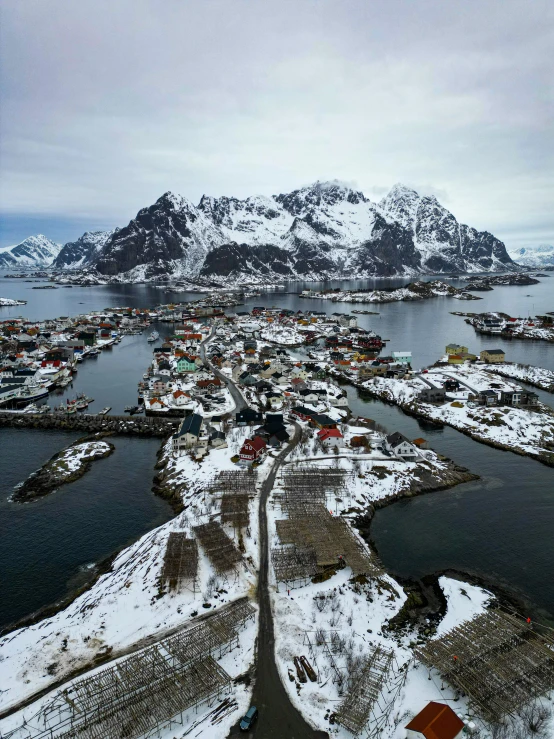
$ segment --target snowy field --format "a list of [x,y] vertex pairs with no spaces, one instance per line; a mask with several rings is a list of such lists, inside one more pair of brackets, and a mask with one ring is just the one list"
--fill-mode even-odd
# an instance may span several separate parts
[[[333,715],[338,709],[347,691],[346,675],[378,646],[393,653],[393,669],[385,686],[386,701],[381,699],[371,720],[383,727],[382,739],[403,739],[405,735],[403,727],[429,700],[452,700],[455,696],[451,689],[442,684],[437,674],[429,681],[427,671],[414,660],[412,650],[420,636],[417,630],[388,631],[387,624],[399,612],[407,598],[402,587],[389,575],[370,580],[361,575],[353,579],[351,569],[346,566],[324,582],[288,590],[284,583],[277,583],[272,568],[270,580],[272,605],[275,619],[276,657],[280,674],[291,700],[313,726],[327,730],[332,737],[351,738],[350,732],[333,722]],[[359,460],[354,468],[350,460],[339,459],[336,463],[345,469],[356,469],[357,474],[350,500],[342,501],[345,508],[356,503],[365,508],[370,501],[406,492],[417,464],[397,462],[387,465],[388,474],[381,474],[382,466],[372,475],[373,463],[369,460]],[[482,611],[491,598],[490,592],[443,577],[439,581],[448,603],[446,615],[437,630],[439,634]],[[317,681],[301,682],[298,678],[293,658],[305,656],[317,674]],[[272,545],[278,544],[275,521],[284,516],[277,501],[272,497],[269,507],[269,532]],[[463,713],[466,709],[465,700],[459,700],[455,709]],[[393,710],[387,714],[384,705],[395,697]],[[437,459],[423,463],[430,466],[442,464]]]
[[[503,406],[495,407],[478,406],[467,402],[467,394],[473,390],[477,391],[489,388],[491,381],[496,382],[497,378],[482,372],[467,370],[457,370],[453,368],[428,375],[434,374],[457,379],[466,384],[460,392],[454,393],[456,399],[443,405],[424,403],[417,400],[418,394],[425,386],[420,379],[405,381],[388,378],[374,378],[362,384],[363,388],[380,398],[420,413],[431,419],[444,423],[467,433],[476,440],[492,444],[545,461],[552,459],[554,447],[554,415],[547,406],[540,405],[538,411],[531,411],[524,408]],[[500,380],[502,387],[495,390],[507,389],[514,386]]]
[[[173,459],[167,444],[165,452],[172,484],[178,485],[186,509],[172,520],[148,533],[117,556],[110,572],[100,577],[90,589],[57,614],[34,625],[12,632],[0,640],[0,710],[4,710],[77,670],[89,666],[95,658],[110,655],[116,656],[138,644],[147,637],[161,637],[171,629],[184,626],[198,613],[206,613],[203,603],[210,602],[212,610],[239,597],[253,594],[256,585],[258,560],[258,499],[251,500],[249,534],[244,536],[245,555],[236,575],[232,573],[225,578],[216,576],[200,545],[197,585],[170,592],[159,584],[164,554],[170,531],[184,531],[190,533],[193,526],[206,522],[218,506],[204,489],[214,474],[223,469],[237,469],[229,459],[241,446],[249,429],[233,429],[229,439],[229,448],[214,450],[199,463],[186,455]],[[232,677],[244,672],[253,656],[252,643],[241,636],[241,654],[232,670],[224,666]],[[239,706],[234,712],[231,723],[235,722],[248,701],[248,693],[238,690]],[[269,458],[258,469],[260,484],[270,468],[271,462]],[[215,734],[210,723],[205,736],[225,736],[222,723]],[[232,528],[225,526],[228,535],[237,542]],[[37,710],[34,703],[27,712]]]
[[505,377],[521,381],[550,392],[554,392],[554,371],[543,368],[528,365],[513,363],[499,363],[495,364],[485,365],[485,370]]

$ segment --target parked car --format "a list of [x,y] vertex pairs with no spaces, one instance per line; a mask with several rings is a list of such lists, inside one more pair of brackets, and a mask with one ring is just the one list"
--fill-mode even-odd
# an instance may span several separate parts
[[251,706],[240,722],[240,730],[247,731],[251,729],[258,716],[258,711],[255,706]]

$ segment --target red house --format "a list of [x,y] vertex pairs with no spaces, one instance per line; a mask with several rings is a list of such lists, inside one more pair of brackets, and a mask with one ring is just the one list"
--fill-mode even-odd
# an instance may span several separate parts
[[342,433],[336,428],[332,429],[324,428],[317,433],[317,436],[322,446],[344,446],[344,439]]
[[408,739],[455,739],[461,735],[464,727],[463,722],[449,706],[436,702],[431,702],[405,726]]
[[248,439],[246,440],[241,449],[239,455],[241,460],[252,462],[258,459],[262,455],[266,448],[266,443],[260,436],[255,436],[252,440]]

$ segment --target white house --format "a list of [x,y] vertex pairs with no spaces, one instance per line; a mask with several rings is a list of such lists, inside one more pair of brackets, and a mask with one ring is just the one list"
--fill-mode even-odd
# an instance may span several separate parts
[[341,394],[341,395],[335,397],[329,396],[328,400],[331,406],[335,407],[344,408],[348,408],[348,399],[346,395]]
[[419,456],[419,453],[416,447],[404,436],[399,432],[395,432],[387,436],[384,441],[384,446],[385,450],[395,457],[404,461],[416,461]]
[[155,397],[150,400],[149,401],[149,410],[156,411],[158,411],[167,410],[167,406],[160,399],[156,397]]
[[172,446],[173,452],[176,456],[183,451],[198,446],[208,446],[208,437],[201,433],[203,421],[203,417],[198,414],[192,414],[183,419],[177,432],[172,437]]
[[342,433],[337,429],[321,429],[317,434],[318,439],[322,446],[327,448],[331,447],[343,447],[345,442]]
[[191,402],[191,398],[188,394],[181,390],[177,390],[171,394],[170,398],[172,406],[181,407],[185,406]]

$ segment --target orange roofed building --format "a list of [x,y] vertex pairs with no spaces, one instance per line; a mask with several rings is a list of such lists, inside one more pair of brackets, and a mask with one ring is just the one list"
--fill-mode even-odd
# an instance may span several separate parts
[[431,702],[405,726],[407,739],[455,739],[461,735],[464,727],[464,723],[449,706],[436,702]]

